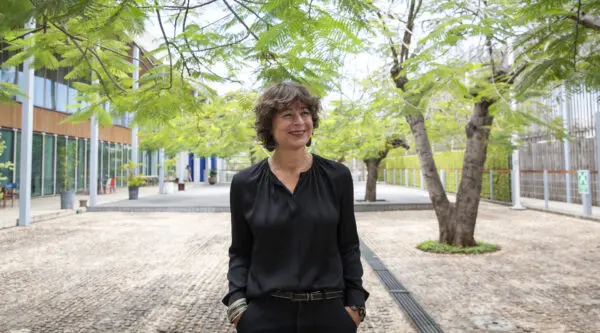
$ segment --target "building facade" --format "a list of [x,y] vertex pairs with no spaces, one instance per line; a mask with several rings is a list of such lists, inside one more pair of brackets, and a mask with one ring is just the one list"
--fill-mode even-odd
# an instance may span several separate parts
[[[90,121],[75,124],[63,121],[70,115],[78,110],[67,107],[79,103],[76,99],[78,92],[72,85],[72,81],[64,78],[68,71],[64,69],[53,70],[43,69],[35,71],[33,90],[34,109],[32,169],[32,196],[54,195],[65,189],[75,190],[81,193],[87,192],[89,188],[90,156]],[[123,178],[124,172],[119,167],[131,160],[132,131],[130,127],[131,115],[113,119],[113,126],[99,128],[98,182],[113,178],[117,179],[116,185],[120,187],[127,186]],[[0,169],[0,177],[7,178],[0,181],[0,186],[9,183],[20,183],[19,167],[21,148],[21,107],[22,97],[14,96],[14,104],[0,104],[0,140],[4,142],[6,147],[0,156],[0,162],[11,162],[14,167],[13,171],[6,168]],[[138,162],[144,165],[139,171],[145,175],[158,175],[158,153],[139,150]],[[12,83],[24,88],[22,68],[14,67],[0,68],[0,81]],[[9,52],[0,50],[0,66],[10,57]]]

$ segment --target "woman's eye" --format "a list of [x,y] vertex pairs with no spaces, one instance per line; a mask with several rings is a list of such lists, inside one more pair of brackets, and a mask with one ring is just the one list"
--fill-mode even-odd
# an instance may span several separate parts
[[303,111],[302,114],[304,116],[308,116],[312,114],[307,110]]
[[284,118],[289,118],[291,117],[291,113],[284,113],[286,114],[282,114],[281,117]]

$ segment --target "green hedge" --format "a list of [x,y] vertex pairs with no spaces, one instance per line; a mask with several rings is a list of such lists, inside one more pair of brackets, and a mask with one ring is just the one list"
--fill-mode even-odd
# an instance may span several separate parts
[[[394,183],[394,169],[396,169],[396,184],[405,186],[420,187],[420,168],[418,156],[414,155],[408,156],[403,156],[391,154],[382,162],[381,166],[387,170],[386,179],[389,184]],[[446,169],[445,182],[447,192],[456,193],[457,189],[456,176],[456,169],[461,169],[464,157],[464,151],[453,151],[449,152],[434,153],[434,157],[438,170]],[[510,150],[503,147],[489,147],[488,154],[484,168],[487,170],[505,170],[509,169],[509,164]],[[510,188],[510,173],[493,172],[493,178],[494,200],[511,201]],[[483,174],[481,196],[484,198],[490,198],[490,175],[488,171]],[[379,174],[379,180],[383,181],[383,169]],[[458,179],[459,183],[462,175],[458,170]],[[408,172],[408,185],[406,182],[406,172]]]

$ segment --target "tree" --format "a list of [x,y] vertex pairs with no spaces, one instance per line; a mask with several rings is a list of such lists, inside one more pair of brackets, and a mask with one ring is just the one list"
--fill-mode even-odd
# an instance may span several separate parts
[[[409,0],[401,44],[392,42],[395,35],[388,27],[386,18],[390,16],[376,9],[384,35],[389,38],[388,48],[391,52],[392,62],[390,73],[395,87],[401,91],[405,102],[401,112],[410,126],[427,186],[439,222],[439,242],[465,247],[475,246],[474,232],[480,198],[482,174],[495,111],[507,108],[508,87],[518,73],[507,68],[502,54],[497,48],[508,29],[507,18],[497,11],[498,4],[485,1],[478,7],[476,2],[464,1],[435,3],[435,10],[442,13],[432,20],[433,26],[414,52],[411,46],[416,23],[423,9],[421,0]],[[462,175],[455,203],[449,201],[441,182],[433,156],[429,137],[425,122],[425,111],[431,98],[444,89],[458,98],[471,100],[473,106],[470,118],[465,127],[466,144]],[[480,37],[484,39],[484,46],[487,56],[481,65],[475,66],[457,61],[448,65],[438,63],[435,59],[452,58],[447,55],[453,46],[470,37]],[[466,72],[470,72],[469,83],[464,80]]]
[[[199,156],[216,156],[226,158],[242,153],[248,153],[251,159],[259,153],[260,149],[255,137],[252,107],[257,97],[256,93],[239,89],[224,96],[213,95],[210,100],[189,96],[181,96],[180,103],[182,107],[180,115],[172,119],[168,119],[157,128],[148,127],[141,134],[144,138],[144,147],[148,149],[157,149],[163,146],[167,154],[174,154],[180,151],[189,151]],[[186,103],[191,103],[192,105],[182,106]]]
[[348,157],[357,157],[367,165],[368,173],[364,200],[372,202],[377,201],[376,186],[379,166],[391,150],[400,147],[408,149],[409,147],[404,138],[406,130],[405,123],[395,116],[395,111],[399,106],[393,90],[372,80],[364,80],[362,88],[362,93],[353,100],[339,100],[334,103],[335,107],[325,118],[317,134],[318,140],[315,146],[322,155],[342,162]]

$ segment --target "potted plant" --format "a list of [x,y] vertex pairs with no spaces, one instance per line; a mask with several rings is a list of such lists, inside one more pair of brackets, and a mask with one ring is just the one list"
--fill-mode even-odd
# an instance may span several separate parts
[[128,186],[129,194],[129,200],[137,200],[139,197],[139,187],[145,184],[147,182],[142,175],[137,172],[142,165],[143,164],[136,164],[132,162],[120,166],[126,171],[126,181]]
[[208,181],[210,185],[212,185],[216,184],[217,180],[216,175],[217,177],[217,173],[216,169],[211,169],[209,173],[209,176]]
[[75,177],[75,171],[78,161],[77,161],[75,141],[73,141],[68,144],[68,150],[66,145],[58,145],[57,150],[57,192],[60,193],[60,209],[74,209],[75,197],[74,181]]

